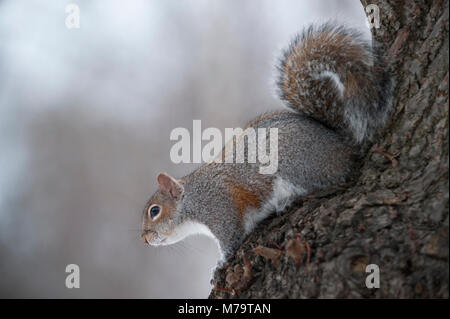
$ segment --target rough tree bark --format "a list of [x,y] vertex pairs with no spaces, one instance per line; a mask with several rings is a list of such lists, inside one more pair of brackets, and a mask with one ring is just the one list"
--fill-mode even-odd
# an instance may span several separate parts
[[[362,0],[363,6],[373,3],[380,7],[381,27],[373,30],[373,38],[383,47],[389,58],[395,80],[394,113],[382,139],[367,153],[358,179],[351,184],[334,187],[299,200],[289,212],[264,222],[247,239],[229,262],[215,273],[211,298],[448,298],[449,209],[448,178],[449,156],[448,49],[448,1]],[[378,264],[380,271],[380,288],[368,289],[365,284],[367,264]]]

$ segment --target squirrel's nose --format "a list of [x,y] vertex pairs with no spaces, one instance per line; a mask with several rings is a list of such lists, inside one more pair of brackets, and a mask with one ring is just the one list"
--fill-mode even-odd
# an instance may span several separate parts
[[141,240],[145,243],[150,244],[152,237],[151,233],[150,232],[146,232],[141,235]]

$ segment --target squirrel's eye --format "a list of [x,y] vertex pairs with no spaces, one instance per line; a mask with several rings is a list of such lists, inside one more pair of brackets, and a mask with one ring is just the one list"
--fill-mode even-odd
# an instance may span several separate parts
[[149,212],[152,219],[154,219],[160,212],[160,207],[158,206],[155,206],[151,207],[151,208]]

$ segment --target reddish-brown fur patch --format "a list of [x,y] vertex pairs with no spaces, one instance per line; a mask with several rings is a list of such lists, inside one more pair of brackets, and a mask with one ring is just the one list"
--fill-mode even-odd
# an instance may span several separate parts
[[234,184],[230,185],[233,202],[241,218],[243,218],[245,213],[248,208],[259,208],[261,205],[261,200],[259,196],[250,190],[243,186]]

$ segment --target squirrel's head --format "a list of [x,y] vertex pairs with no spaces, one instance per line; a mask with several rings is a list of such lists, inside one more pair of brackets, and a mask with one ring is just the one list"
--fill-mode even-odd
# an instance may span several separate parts
[[170,176],[164,173],[160,173],[157,177],[159,188],[148,202],[143,212],[142,231],[141,237],[144,242],[153,246],[164,245],[168,245],[176,242],[180,240],[179,235],[176,230],[180,222],[179,217],[179,205],[184,193],[184,188],[181,181],[177,180]]

